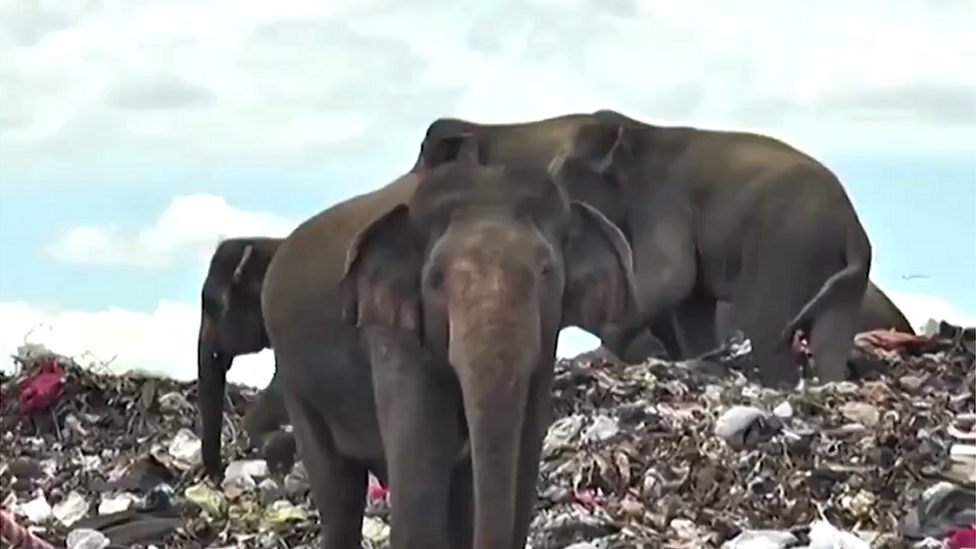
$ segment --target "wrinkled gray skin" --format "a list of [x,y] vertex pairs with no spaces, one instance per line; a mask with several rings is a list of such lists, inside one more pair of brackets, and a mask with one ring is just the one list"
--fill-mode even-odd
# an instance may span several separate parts
[[[236,356],[259,352],[269,346],[260,305],[261,290],[266,269],[282,238],[228,238],[219,243],[213,255],[201,293],[201,319],[198,340],[198,403],[202,426],[202,453],[205,469],[212,478],[219,479],[223,472],[221,457],[221,436],[227,372]],[[254,445],[264,436],[288,421],[273,378],[267,389],[262,393],[244,418],[244,427]]]
[[[438,119],[428,128],[427,139],[437,140],[450,133],[472,132],[483,144],[490,162],[565,163],[568,171],[600,172],[600,176],[569,177],[567,189],[572,198],[592,204],[623,231],[633,248],[641,316],[614,341],[602,340],[608,349],[628,362],[642,359],[625,353],[633,339],[648,328],[662,340],[671,356],[697,355],[712,348],[717,338],[714,330],[715,306],[720,300],[731,303],[731,323],[742,327],[751,342],[765,385],[794,385],[801,375],[790,344],[797,329],[808,333],[821,381],[842,380],[871,263],[871,244],[837,176],[819,162],[777,139],[752,133],[655,126],[637,121],[613,111],[599,111],[518,124],[485,125],[457,119]],[[423,171],[422,161],[413,169]]]
[[[863,297],[857,329],[857,333],[875,330],[893,330],[901,333],[916,334],[914,330],[905,316],[882,290],[870,281]],[[669,357],[662,342],[647,330],[630,343],[627,354],[636,357]],[[715,327],[717,338],[716,345],[726,340],[731,334],[730,318],[731,308],[727,302],[718,302],[716,309]],[[691,356],[683,355],[676,358],[683,359],[694,358]]]
[[629,248],[621,233],[592,207],[569,201],[546,171],[479,166],[474,141],[449,137],[426,149],[437,160],[421,179],[409,174],[387,187],[335,206],[302,224],[283,244],[269,269],[263,299],[267,327],[275,350],[281,387],[322,519],[325,548],[348,549],[359,546],[368,469],[390,486],[392,501],[391,544],[394,549],[437,549],[441,548],[512,549],[524,546],[533,509],[542,439],[551,419],[550,389],[557,333],[564,325],[578,325],[599,334],[611,332],[629,314],[634,290]]

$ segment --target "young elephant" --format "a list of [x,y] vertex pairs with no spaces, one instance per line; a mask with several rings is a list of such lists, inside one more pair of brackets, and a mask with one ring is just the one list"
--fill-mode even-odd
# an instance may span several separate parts
[[[211,478],[218,479],[222,475],[221,450],[221,436],[227,372],[236,356],[259,352],[270,347],[261,311],[260,296],[266,270],[282,239],[254,237],[250,238],[232,238],[221,241],[213,254],[201,294],[201,319],[198,340],[198,405],[201,414],[202,430],[202,456],[205,469]],[[245,429],[254,442],[288,421],[274,378],[244,418]]]
[[[324,524],[326,548],[358,547],[367,468],[386,470],[392,501],[391,546],[396,549],[436,549],[440,548],[511,549],[524,547],[533,510],[542,440],[551,419],[550,391],[557,335],[562,326],[577,325],[598,334],[610,333],[631,314],[633,283],[630,250],[622,234],[595,209],[568,199],[546,170],[481,166],[473,141],[462,137],[431,145],[456,150],[457,160],[429,170],[421,179],[408,177],[393,185],[416,185],[374,212],[352,238],[333,300],[346,323],[354,323],[371,360],[373,394],[364,384],[370,373],[353,355],[337,356],[335,348],[348,349],[356,334],[342,331],[326,313],[306,318],[308,301],[329,308],[320,277],[301,278],[308,287],[296,287],[298,240],[313,241],[311,228],[316,225],[319,245],[333,257],[323,227],[344,228],[335,216],[369,209],[394,194],[370,195],[332,212],[333,220],[318,216],[294,233],[295,257],[287,240],[271,266],[263,300],[288,409],[306,465]],[[381,443],[371,434],[375,420]],[[462,459],[469,445],[470,464]]]

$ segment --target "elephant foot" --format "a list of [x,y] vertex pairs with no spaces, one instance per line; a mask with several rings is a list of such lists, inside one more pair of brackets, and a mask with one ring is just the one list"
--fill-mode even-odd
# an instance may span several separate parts
[[263,453],[270,472],[275,475],[283,475],[290,472],[296,460],[297,450],[297,443],[294,436],[290,433],[282,431],[278,431],[267,437],[267,440],[264,445]]

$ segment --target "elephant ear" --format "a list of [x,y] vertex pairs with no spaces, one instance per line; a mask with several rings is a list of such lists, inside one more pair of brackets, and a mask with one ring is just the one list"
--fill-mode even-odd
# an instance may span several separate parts
[[597,210],[584,202],[572,201],[573,226],[563,248],[563,255],[566,268],[566,282],[563,300],[563,326],[577,326],[603,338],[611,334],[637,315],[636,304],[636,287],[631,249],[622,232]]
[[549,169],[550,173],[555,174],[576,168],[581,168],[599,174],[604,174],[621,161],[622,158],[628,151],[632,134],[619,124],[603,122],[585,123],[577,128],[570,145],[550,163]]
[[378,325],[413,332],[419,335],[422,324],[420,320],[421,313],[419,283],[421,256],[417,248],[409,218],[409,208],[403,204],[399,204],[372,221],[356,235],[348,248],[341,285],[344,296],[343,315],[345,320],[359,327]]
[[462,132],[456,134],[438,137],[432,136],[427,138],[423,143],[418,164],[425,170],[430,170],[447,163],[454,162],[463,162],[475,164],[486,164],[488,155],[486,144],[481,142],[472,132]]

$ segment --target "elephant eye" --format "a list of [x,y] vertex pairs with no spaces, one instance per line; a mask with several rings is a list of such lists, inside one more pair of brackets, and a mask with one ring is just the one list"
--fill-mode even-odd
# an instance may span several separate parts
[[554,270],[554,266],[552,262],[547,262],[542,265],[540,272],[540,280],[544,281],[548,280],[551,276]]

